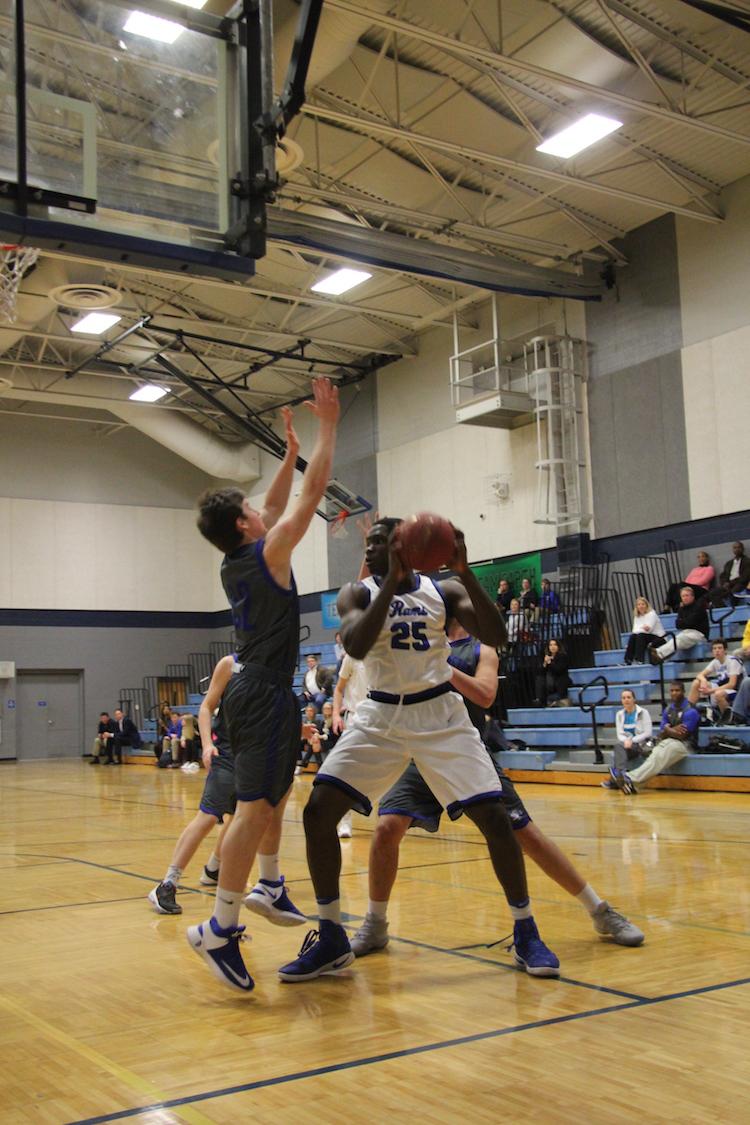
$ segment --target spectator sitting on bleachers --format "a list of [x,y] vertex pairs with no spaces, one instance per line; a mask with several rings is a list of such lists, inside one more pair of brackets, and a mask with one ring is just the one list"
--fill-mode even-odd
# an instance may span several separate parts
[[732,545],[733,557],[726,562],[723,568],[716,588],[710,592],[709,596],[712,604],[716,606],[734,604],[734,596],[747,593],[750,585],[750,559],[745,554],[744,544],[736,540]]
[[715,580],[715,571],[707,552],[699,551],[697,557],[697,566],[693,567],[687,575],[684,582],[677,582],[672,584],[667,592],[665,600],[665,611],[677,612],[680,604],[680,591],[683,586],[690,586],[693,590],[698,601],[705,596],[713,585]]
[[160,764],[167,768],[179,768],[179,755],[182,724],[179,714],[173,709],[170,713],[170,720],[166,728],[166,733],[162,741],[162,753]]
[[195,718],[191,712],[180,714],[181,723],[180,746],[180,756],[183,760],[182,769],[186,772],[199,772],[198,752],[196,747],[195,728]]
[[89,764],[93,765],[100,764],[99,756],[102,751],[106,751],[107,757],[104,764],[112,764],[113,759],[112,754],[112,742],[115,732],[115,725],[108,712],[101,712],[98,726],[97,733],[92,746],[92,756]]
[[[616,733],[618,744],[614,751],[614,764],[617,769],[623,769],[631,762],[643,757],[645,745],[652,737],[653,727],[650,714],[646,709],[637,704],[633,690],[625,688],[621,694],[622,709],[616,713]],[[613,789],[618,787],[611,778],[602,783],[603,787]]]
[[340,632],[335,632],[334,647],[336,662],[336,673],[338,674],[346,652],[343,645]]
[[323,761],[336,744],[340,736],[335,728],[334,721],[334,705],[332,701],[326,701],[323,705],[321,716],[322,721],[321,724],[319,737]]
[[521,590],[519,596],[519,600],[521,609],[528,617],[533,616],[539,601],[539,596],[536,590],[532,586],[529,578],[523,578],[521,584]]
[[306,658],[307,670],[304,675],[302,697],[308,702],[315,703],[316,711],[320,709],[324,701],[331,696],[333,687],[333,675],[329,669],[319,664],[319,657],[310,653]]
[[495,603],[505,615],[510,612],[513,595],[508,580],[502,577],[499,581]]
[[610,768],[610,778],[625,795],[633,795],[651,778],[669,768],[688,755],[695,745],[695,734],[699,725],[699,714],[686,698],[682,684],[677,680],[670,685],[670,704],[663,712],[659,735],[646,761],[635,769],[627,771],[614,767]]
[[693,681],[688,696],[690,703],[695,705],[702,700],[708,700],[710,706],[718,711],[720,722],[728,720],[731,713],[731,703],[736,693],[738,684],[743,675],[743,664],[734,656],[728,655],[725,640],[717,639],[712,644],[713,658]]
[[665,660],[674,653],[675,647],[679,650],[687,650],[708,639],[710,626],[707,611],[703,603],[696,603],[695,595],[691,587],[683,586],[680,592],[681,605],[676,617],[676,639],[669,638],[657,649],[651,648],[647,651],[652,664]]
[[730,715],[726,722],[727,725],[750,725],[750,676],[745,676],[734,698]]
[[550,580],[544,577],[541,582],[541,593],[539,598],[538,607],[541,613],[550,614],[559,612],[561,607],[560,600],[556,592],[552,589]]
[[569,659],[562,642],[555,638],[551,638],[548,643],[542,664],[542,669],[536,677],[536,697],[534,701],[534,706],[569,706],[568,691],[570,686],[569,667]]
[[308,726],[308,734],[301,739],[298,763],[295,769],[295,774],[298,774],[307,768],[313,756],[318,766],[322,765],[322,756],[320,736],[323,726],[323,719],[317,712],[315,705],[311,703],[304,708],[302,722]]
[[626,664],[643,663],[647,648],[659,648],[664,643],[665,631],[658,615],[644,596],[640,596],[635,601],[632,631],[628,640],[624,658]]
[[114,713],[114,736],[112,740],[112,746],[114,753],[114,759],[117,764],[122,764],[122,753],[123,747],[140,748],[141,740],[137,727],[129,717],[125,716],[121,709],[116,709]]

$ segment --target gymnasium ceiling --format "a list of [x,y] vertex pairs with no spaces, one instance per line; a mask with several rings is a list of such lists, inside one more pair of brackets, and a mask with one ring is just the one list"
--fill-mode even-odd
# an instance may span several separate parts
[[[698,223],[721,223],[720,190],[750,172],[750,36],[739,26],[675,0],[326,0],[303,111],[289,128],[288,167],[272,218],[270,250],[251,281],[231,283],[45,255],[23,284],[18,324],[0,329],[0,378],[11,381],[0,400],[1,412],[69,418],[106,430],[124,424],[107,409],[149,377],[149,357],[156,348],[195,377],[207,361],[235,390],[218,396],[241,411],[262,412],[306,394],[316,359],[329,363],[316,369],[349,376],[419,349],[420,335],[437,324],[450,328],[455,309],[463,326],[471,327],[490,294],[481,286],[415,272],[407,254],[402,268],[372,268],[373,278],[339,299],[318,295],[309,286],[343,261],[343,255],[299,245],[292,224],[343,220],[376,246],[381,231],[398,236],[423,255],[460,255],[504,281],[581,285],[583,268],[595,282],[608,261],[627,267],[618,241],[626,232],[670,211]],[[198,225],[215,207],[214,115],[217,80],[205,38],[188,32],[171,47],[129,41],[122,33],[123,5],[81,0],[27,0],[29,84],[39,90],[91,101],[96,108],[103,201],[113,213],[121,206],[141,211],[152,232],[169,232],[170,215]],[[71,335],[72,316],[48,298],[52,287],[103,283],[119,290],[121,323],[101,339]],[[535,151],[540,141],[590,110],[620,118],[621,130],[567,162]],[[70,155],[70,132],[54,107],[31,101],[31,166],[62,167]],[[241,435],[219,412],[161,370],[158,380],[175,392],[162,402],[231,442]],[[298,8],[291,0],[273,5],[278,38],[277,79],[283,76]],[[260,368],[239,343],[285,351],[303,340],[305,363],[291,357]],[[98,346],[149,313],[153,318],[144,331],[97,359]],[[223,343],[192,342],[193,353],[179,348],[158,326],[210,335]],[[205,10],[223,16],[229,5],[208,1]],[[10,35],[8,7],[0,16],[0,32]],[[80,365],[74,380],[62,376]]]

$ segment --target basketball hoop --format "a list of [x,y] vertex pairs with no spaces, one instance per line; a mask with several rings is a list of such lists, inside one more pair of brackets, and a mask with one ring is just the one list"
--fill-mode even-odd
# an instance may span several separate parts
[[16,314],[16,302],[21,280],[36,262],[40,252],[38,248],[12,244],[0,244],[0,322],[14,323]]
[[345,523],[350,514],[347,510],[342,508],[329,524],[329,534],[331,538],[342,539],[348,537],[348,532]]

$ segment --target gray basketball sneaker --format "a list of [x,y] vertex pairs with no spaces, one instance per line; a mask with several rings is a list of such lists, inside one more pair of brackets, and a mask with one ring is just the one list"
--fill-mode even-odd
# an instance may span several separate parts
[[368,912],[361,926],[350,941],[351,949],[358,958],[382,949],[389,943],[387,920],[379,918]]
[[600,935],[611,938],[617,944],[634,947],[643,943],[645,936],[641,930],[621,914],[612,908],[607,901],[602,901],[596,909],[592,917],[595,930]]

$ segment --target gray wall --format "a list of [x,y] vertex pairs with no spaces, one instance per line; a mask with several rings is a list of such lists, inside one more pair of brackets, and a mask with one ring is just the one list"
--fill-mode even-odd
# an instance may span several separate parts
[[630,233],[620,244],[630,264],[617,270],[617,284],[600,304],[587,305],[586,322],[590,353],[590,379],[588,393],[594,511],[597,538],[685,520],[691,516],[681,360],[682,330],[676,237],[673,216],[664,216]]
[[[162,675],[168,663],[185,663],[190,652],[208,652],[211,641],[228,639],[229,629],[118,628],[23,626],[1,626],[0,631],[0,659],[15,661],[17,669],[31,670],[38,669],[54,670],[83,669],[85,749],[87,753],[102,710],[114,711],[120,688],[141,687],[144,675]],[[14,715],[7,710],[7,698],[14,697],[15,681],[0,681],[0,706],[4,695],[6,705],[2,709],[4,736],[0,751],[0,758],[15,757]]]
[[3,496],[15,498],[173,508],[192,508],[199,493],[214,483],[212,478],[150,439],[129,427],[111,434],[94,425],[5,415],[0,415],[0,490]]
[[[378,504],[377,473],[378,423],[376,378],[372,376],[360,383],[343,391],[341,398],[342,407],[333,472],[347,487],[369,501],[376,511]],[[339,587],[357,576],[362,558],[362,540],[353,518],[347,522],[347,538],[328,539],[329,585]]]

